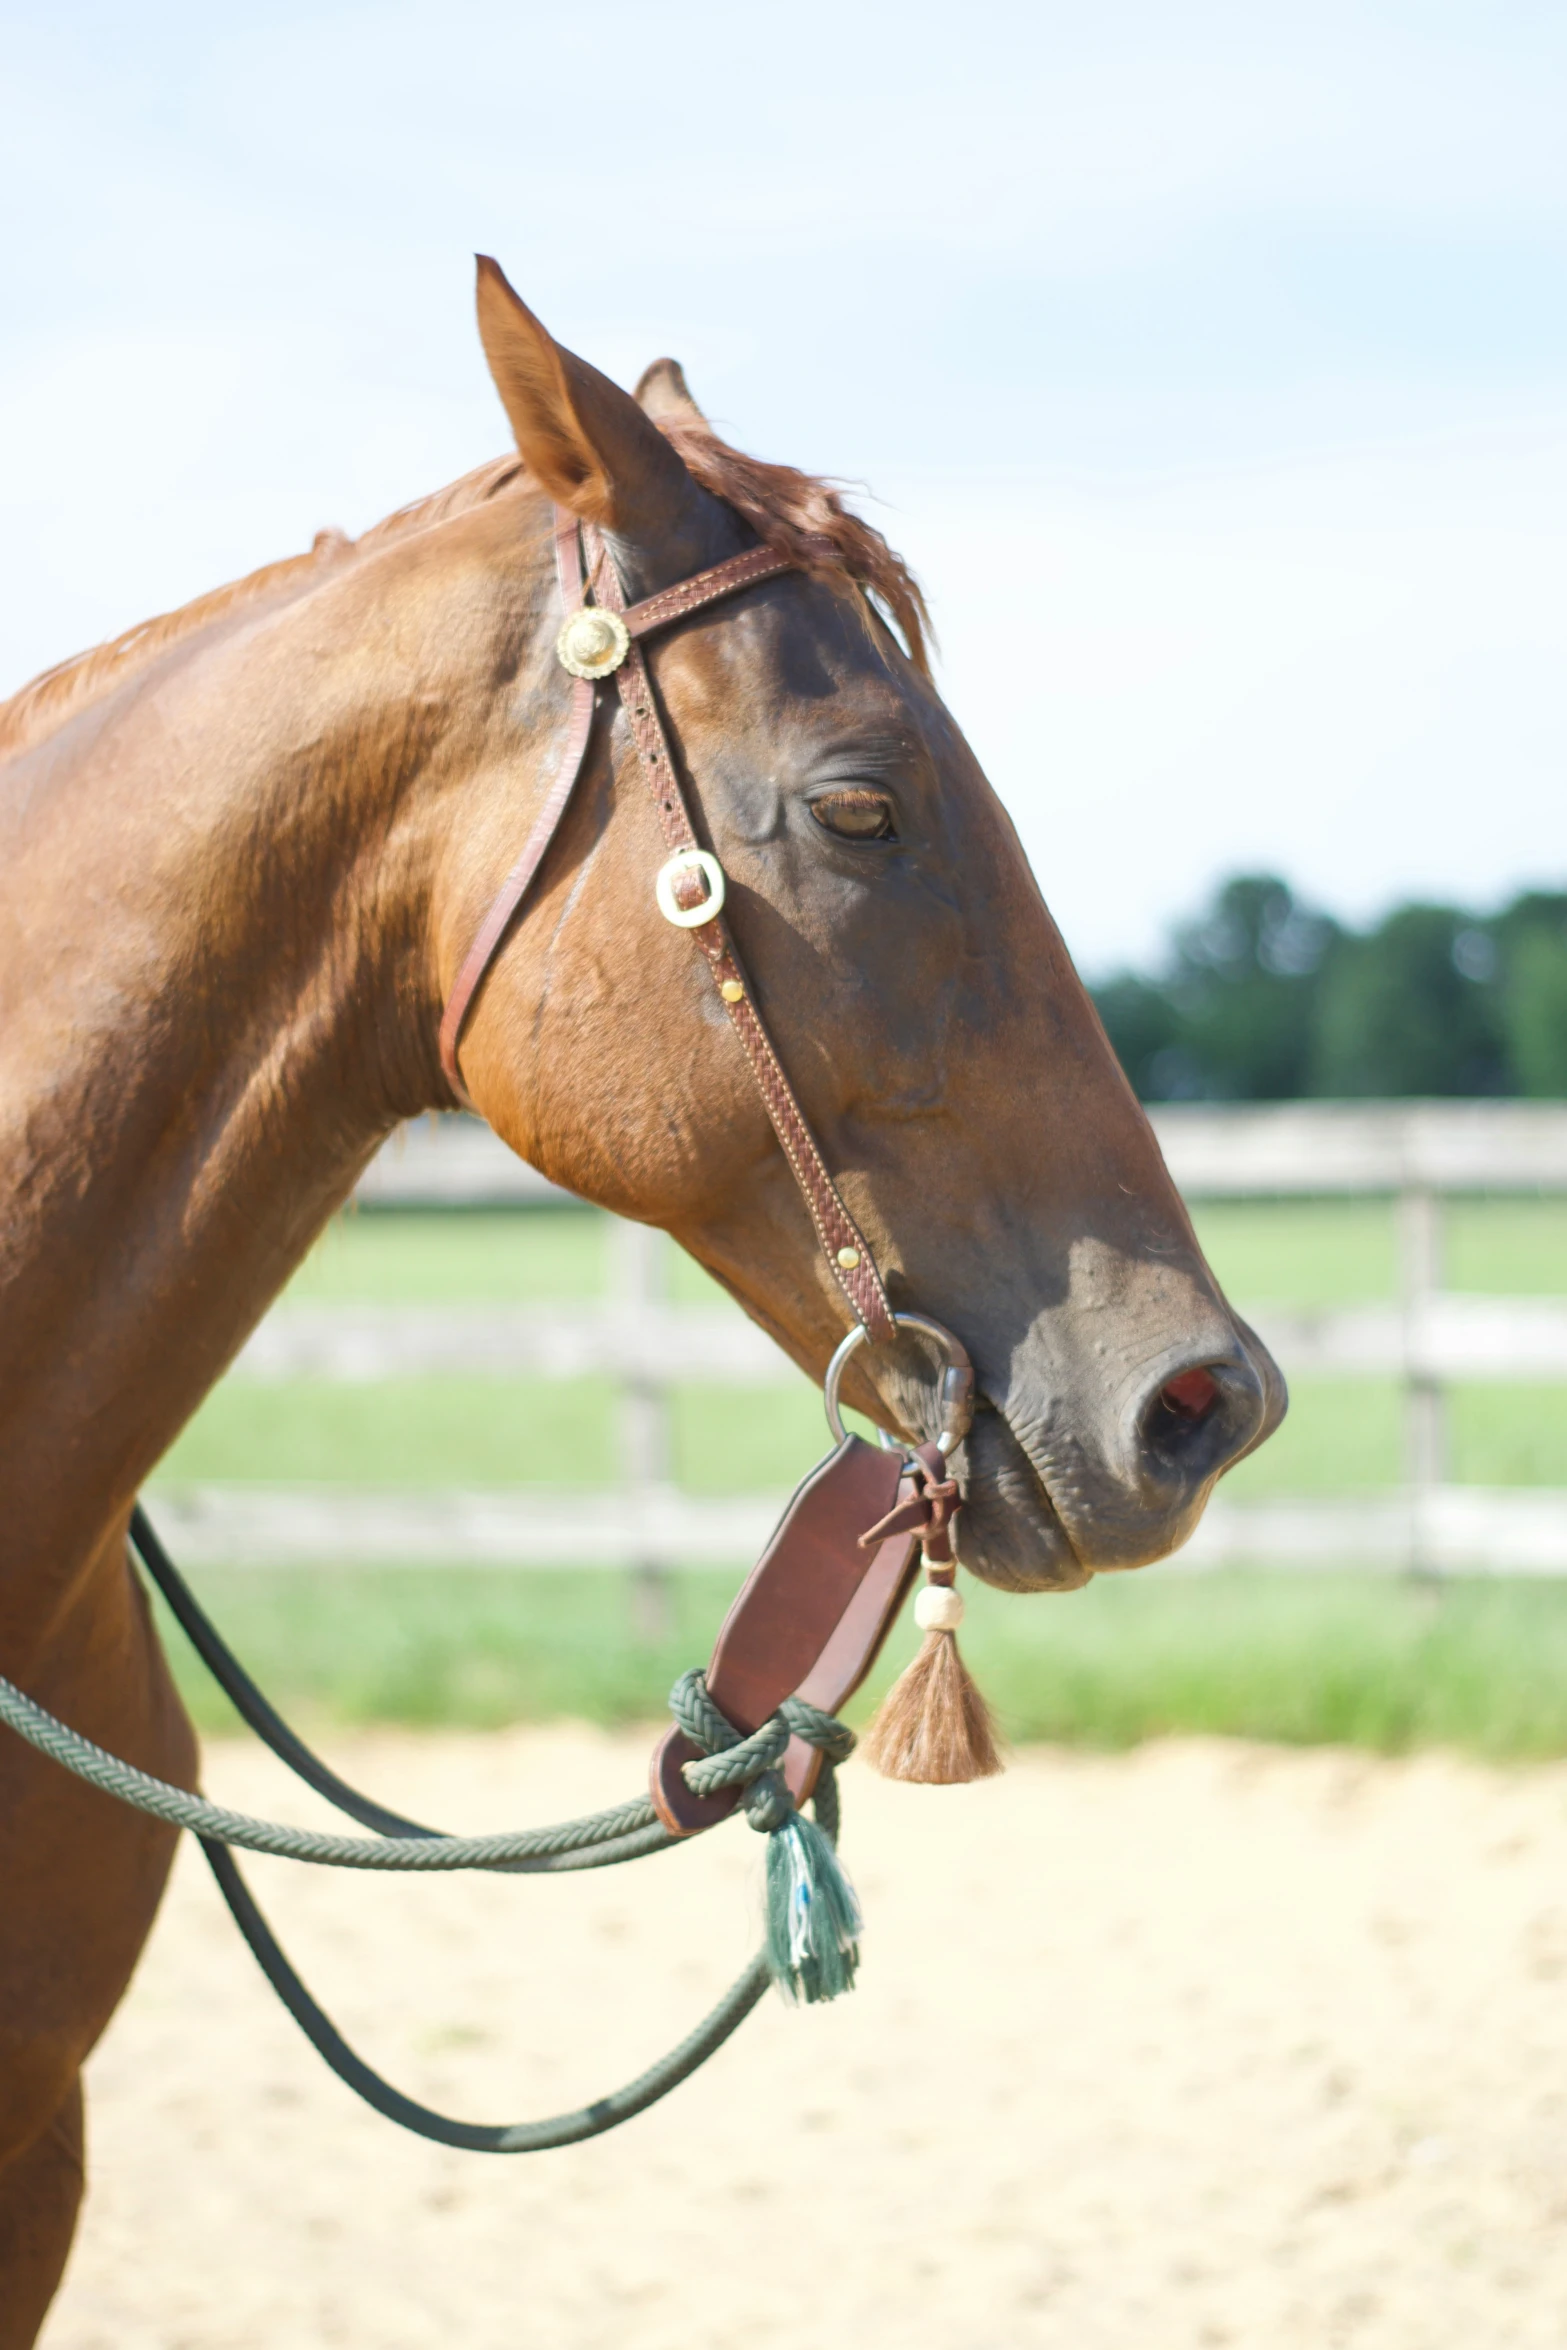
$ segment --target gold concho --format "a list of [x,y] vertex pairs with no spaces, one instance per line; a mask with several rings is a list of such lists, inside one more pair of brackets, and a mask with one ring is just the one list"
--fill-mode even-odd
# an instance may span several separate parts
[[596,680],[612,674],[626,658],[631,642],[627,627],[618,613],[603,607],[585,607],[570,615],[561,628],[557,641],[557,657],[568,672],[580,678]]

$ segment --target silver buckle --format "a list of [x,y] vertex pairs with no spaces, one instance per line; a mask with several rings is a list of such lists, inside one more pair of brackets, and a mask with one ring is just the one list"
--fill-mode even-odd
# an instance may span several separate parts
[[[681,929],[693,929],[715,918],[725,904],[726,886],[725,875],[716,857],[701,848],[690,847],[674,853],[659,870],[655,880],[655,896],[660,911],[671,924]],[[705,881],[707,894],[696,906],[683,907],[675,897],[674,890],[676,879],[686,872],[700,873]]]

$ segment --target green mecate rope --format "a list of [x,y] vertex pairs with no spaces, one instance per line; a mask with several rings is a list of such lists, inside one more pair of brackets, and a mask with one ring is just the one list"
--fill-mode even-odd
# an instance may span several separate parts
[[674,1841],[646,1797],[550,1827],[471,1837],[374,1838],[349,1836],[263,1820],[215,1804],[199,1794],[174,1786],[114,1756],[58,1720],[0,1675],[0,1719],[27,1742],[84,1781],[141,1813],[224,1845],[328,1867],[414,1873],[510,1868],[521,1863],[580,1860],[577,1865],[598,1865],[660,1849]]
[[[835,1766],[853,1750],[855,1735],[832,1715],[793,1697],[756,1733],[744,1738],[716,1707],[701,1672],[689,1672],[674,1686],[669,1703],[682,1730],[706,1754],[683,1767],[687,1784],[699,1795],[738,1785],[745,1787],[744,1808],[752,1827],[767,1835],[765,1956],[774,1982],[786,1998],[807,2004],[832,1999],[854,1987],[863,1922],[857,1900],[835,1852],[839,1823]],[[800,1813],[778,1766],[791,1735],[801,1736],[823,1755],[812,1820]]]
[[[670,1704],[683,1731],[703,1752],[683,1768],[694,1793],[739,1787],[750,1824],[768,1835],[765,1947],[711,2013],[677,2047],[620,2090],[542,2122],[494,2125],[463,2122],[424,2107],[383,2079],[344,2041],[287,1960],[239,1873],[232,1845],[319,1865],[422,1873],[467,1869],[549,1871],[609,1865],[676,1844],[645,1797],[542,1829],[466,1838],[407,1831],[369,1839],[303,1829],[233,1811],[127,1764],[61,1722],[0,1675],[0,1722],[88,1784],[141,1812],[197,1835],[237,1923],[271,1983],[324,2060],[361,2098],[405,2128],[448,2145],[484,2152],[538,2152],[600,2134],[644,2110],[688,2077],[728,2038],[773,1981],[786,1998],[809,2003],[836,1997],[853,1986],[862,1924],[857,1901],[835,1853],[840,1815],[834,1767],[854,1746],[853,1732],[819,1709],[792,1698],[756,1732],[746,1737],[718,1710],[699,1671],[682,1676]],[[823,1755],[811,1821],[800,1813],[778,1767],[791,1736],[803,1737]]]

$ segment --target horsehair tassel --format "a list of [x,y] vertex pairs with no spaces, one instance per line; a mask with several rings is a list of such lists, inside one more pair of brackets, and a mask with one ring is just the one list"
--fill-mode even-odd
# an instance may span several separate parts
[[896,1533],[921,1528],[927,1583],[915,1601],[915,1620],[926,1636],[919,1654],[888,1693],[865,1738],[864,1752],[875,1768],[890,1778],[925,1784],[960,1784],[998,1773],[1002,1767],[989,1708],[961,1660],[955,1637],[965,1606],[955,1587],[956,1562],[949,1531],[960,1504],[959,1488],[940,1445],[921,1444],[908,1462],[912,1495],[859,1539],[867,1548]]
[[918,1655],[890,1690],[866,1734],[862,1750],[875,1769],[892,1779],[925,1784],[960,1784],[996,1774],[1002,1769],[991,1712],[960,1656],[955,1634],[964,1614],[964,1601],[954,1586],[955,1566],[933,1561],[926,1555],[928,1582],[915,1599],[915,1620],[926,1636]]

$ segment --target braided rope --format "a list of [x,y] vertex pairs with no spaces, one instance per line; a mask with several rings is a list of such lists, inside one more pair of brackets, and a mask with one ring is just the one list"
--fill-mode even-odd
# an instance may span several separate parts
[[708,1692],[705,1674],[699,1670],[689,1670],[679,1678],[670,1693],[668,1705],[678,1725],[685,1735],[709,1757],[737,1749],[745,1743],[743,1736],[720,1710]]
[[721,1750],[707,1754],[684,1765],[681,1773],[693,1793],[704,1797],[728,1788],[746,1786],[774,1767],[783,1756],[791,1736],[787,1725],[776,1714],[754,1733]]
[[[270,1930],[227,1847],[233,1845],[323,1865],[429,1873],[468,1868],[548,1871],[602,1866],[668,1848],[676,1841],[644,1798],[548,1828],[473,1838],[444,1837],[361,1797],[311,1754],[266,1703],[210,1624],[138,1509],[132,1531],[138,1549],[215,1675],[274,1751],[339,1808],[383,1828],[386,1842],[302,1830],[233,1812],[130,1765],[66,1726],[0,1675],[0,1720],[36,1749],[103,1793],[199,1837],[227,1905],[273,1988],[328,2066],[360,2097],[396,2124],[430,2140],[474,2151],[518,2154],[577,2142],[623,2123],[668,2093],[717,2050],[762,1997],[770,1976],[788,1989],[772,1953],[755,1958],[710,2014],[671,2051],[631,2082],[583,2107],[533,2123],[476,2124],[440,2114],[398,2091],[349,2046],[307,1989]],[[792,1698],[759,1731],[744,1737],[714,1703],[700,1672],[685,1675],[670,1699],[680,1725],[704,1754],[687,1766],[688,1776],[718,1766],[709,1786],[743,1785],[752,1826],[785,1828],[796,1810],[777,1764],[793,1734],[817,1746],[823,1758],[813,1802],[818,1827],[832,1846],[838,1841],[839,1811],[834,1765],[852,1750],[855,1738],[834,1716]]]
[[826,1763],[836,1765],[847,1760],[857,1745],[856,1734],[835,1716],[796,1696],[790,1696],[780,1708],[780,1714],[792,1733],[818,1750]]
[[668,1700],[678,1725],[691,1742],[708,1750],[682,1766],[682,1775],[694,1794],[708,1796],[733,1786],[747,1789],[744,1807],[751,1827],[765,1834],[785,1824],[797,1807],[778,1767],[791,1738],[797,1736],[817,1749],[823,1759],[811,1800],[818,1824],[835,1847],[842,1816],[834,1766],[847,1759],[857,1743],[855,1734],[835,1716],[798,1697],[789,1697],[757,1731],[744,1736],[730,1723],[709,1694],[704,1673],[695,1669],[681,1676]]
[[223,1844],[322,1866],[418,1873],[513,1867],[520,1863],[570,1865],[570,1855],[592,1854],[582,1865],[604,1865],[664,1848],[674,1841],[645,1797],[545,1828],[479,1836],[382,1839],[352,1837],[266,1821],[213,1804],[204,1797],[173,1786],[113,1756],[59,1721],[0,1675],[0,1719],[35,1748],[89,1784],[144,1813]]
[[[472,1837],[362,1838],[272,1822],[228,1809],[140,1770],[63,1724],[0,1675],[0,1719],[28,1743],[87,1783],[139,1811],[211,1841],[310,1864],[396,1873],[447,1873],[471,1869],[562,1868],[608,1865],[665,1848],[674,1841],[646,1797],[551,1826]],[[814,1801],[820,1823],[835,1842],[839,1807],[833,1767],[853,1750],[855,1735],[832,1715],[792,1697],[753,1734],[741,1735],[711,1699],[701,1671],[684,1674],[671,1695],[671,1708],[688,1738],[710,1750],[683,1767],[692,1792],[707,1795],[729,1787],[748,1787],[747,1812],[753,1826],[765,1831],[780,1824],[794,1806],[776,1767],[795,1734],[818,1748],[824,1758]]]
[[474,2152],[512,2154],[544,2151],[594,2137],[631,2119],[677,2087],[713,2055],[764,1996],[771,1977],[765,1956],[755,1957],[714,2009],[676,2046],[628,2084],[563,2113],[541,2120],[507,2124],[476,2123],[445,2115],[409,2097],[378,2073],[346,2042],[297,1974],[258,1908],[231,1853],[216,1843],[202,1847],[233,1917],[264,1974],[313,2047],[343,2083],[386,2119],[427,2140]]

